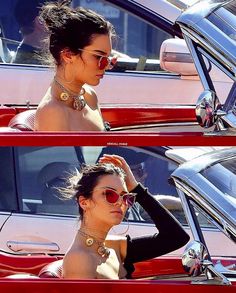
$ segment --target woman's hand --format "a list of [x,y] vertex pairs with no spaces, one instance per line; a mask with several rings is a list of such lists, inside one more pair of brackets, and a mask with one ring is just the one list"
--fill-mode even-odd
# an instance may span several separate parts
[[128,191],[130,191],[134,189],[138,184],[129,166],[124,158],[120,156],[116,155],[111,155],[105,154],[99,159],[99,163],[111,163],[118,167],[122,168],[124,171],[126,175],[125,179]]

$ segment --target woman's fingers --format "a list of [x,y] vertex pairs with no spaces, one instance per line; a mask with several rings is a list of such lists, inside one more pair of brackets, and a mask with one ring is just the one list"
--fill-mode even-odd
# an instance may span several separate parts
[[116,155],[108,155],[104,154],[99,160],[100,163],[112,163],[117,166],[123,168],[125,167],[123,166],[128,164],[126,162],[123,158]]
[[99,159],[99,163],[111,163],[118,167],[122,168],[126,174],[126,175],[125,179],[127,187],[129,191],[133,189],[138,184],[129,166],[124,158],[120,156],[116,155],[111,155],[105,154]]

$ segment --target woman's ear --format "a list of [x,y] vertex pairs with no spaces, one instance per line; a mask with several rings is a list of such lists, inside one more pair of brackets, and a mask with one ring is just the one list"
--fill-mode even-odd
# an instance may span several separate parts
[[68,48],[66,48],[62,50],[61,53],[61,57],[62,61],[63,61],[67,64],[72,63],[73,60],[72,59],[74,55]]
[[86,211],[86,209],[87,209],[89,204],[89,200],[83,196],[81,196],[83,195],[79,196],[78,201],[78,203],[83,210]]

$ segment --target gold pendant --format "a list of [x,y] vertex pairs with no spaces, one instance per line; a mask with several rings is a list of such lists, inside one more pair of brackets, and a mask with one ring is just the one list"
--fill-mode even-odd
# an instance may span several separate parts
[[67,101],[69,98],[69,94],[65,92],[62,92],[60,95],[60,99],[63,101]]
[[86,240],[86,245],[88,246],[92,246],[94,242],[94,239],[90,237],[89,236]]

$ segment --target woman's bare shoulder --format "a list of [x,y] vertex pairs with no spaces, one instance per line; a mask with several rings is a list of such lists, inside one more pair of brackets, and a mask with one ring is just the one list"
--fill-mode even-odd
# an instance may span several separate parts
[[67,130],[66,113],[66,112],[63,107],[62,107],[56,103],[48,103],[40,105],[39,106],[36,111],[35,118],[35,130],[47,131],[49,130],[56,131],[60,131]]
[[70,250],[65,256],[63,260],[63,277],[66,278],[75,278],[79,279],[86,278],[90,278],[95,279],[96,277],[96,263],[94,258],[92,254],[88,253],[83,250],[78,251],[74,250]]
[[56,111],[60,110],[62,111],[64,107],[62,105],[59,101],[50,99],[49,97],[45,96],[41,101],[38,106],[37,109],[37,111]]

